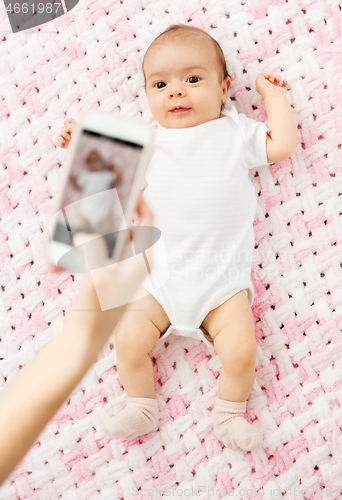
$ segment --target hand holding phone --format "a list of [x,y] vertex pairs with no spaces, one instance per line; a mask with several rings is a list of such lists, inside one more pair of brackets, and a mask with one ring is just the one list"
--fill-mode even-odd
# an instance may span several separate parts
[[[87,272],[83,254],[75,245],[74,236],[80,232],[91,234],[90,240],[102,235],[107,243],[110,263],[114,263],[134,255],[134,245],[126,245],[131,239],[130,224],[152,150],[152,129],[141,122],[97,111],[92,111],[85,114],[80,125],[73,119],[67,119],[58,138],[58,146],[70,150],[64,181],[58,204],[59,209],[50,222],[50,230],[51,240],[47,241],[46,250],[48,259],[60,269],[72,272]],[[95,269],[95,264],[90,263],[91,269]],[[92,252],[90,242],[87,249]]]
[[[60,270],[75,273],[91,274],[103,311],[129,302],[132,290],[136,287],[137,276],[145,276],[151,272],[152,251],[150,247],[160,239],[160,230],[147,226],[136,226],[129,228],[134,210],[146,204],[142,199],[141,188],[152,150],[152,129],[141,122],[97,111],[92,111],[85,114],[80,125],[73,119],[66,120],[58,140],[59,146],[70,149],[66,169],[66,173],[58,202],[58,210],[49,222],[50,238],[47,238],[45,250],[48,260]],[[113,293],[107,293],[105,283],[107,275],[112,275],[116,268],[126,276],[126,286],[119,290],[113,289]],[[139,274],[133,270],[139,264],[141,268]],[[79,242],[80,232],[84,242]],[[103,255],[109,258],[103,263]]]
[[[134,296],[147,273],[146,268],[142,259],[130,259],[123,260],[113,268],[110,266],[102,273],[98,277],[95,288],[92,276],[89,272],[84,280],[77,298],[72,309],[76,311],[92,311],[92,318],[80,316],[78,320],[81,325],[84,318],[88,322],[91,318],[91,324],[95,323],[94,331],[100,332],[103,330],[101,322],[106,321],[108,324],[109,318],[103,315],[101,310],[98,309],[99,295],[106,296],[106,300],[114,304],[122,301],[122,297],[125,297],[126,304],[135,299]],[[153,214],[140,193],[137,203],[136,208],[139,217],[138,225],[133,229],[153,227]],[[101,235],[95,235],[99,236],[94,243],[93,249],[96,253],[99,267],[104,266],[108,256],[105,242]],[[85,233],[77,233],[75,236],[75,243],[85,251],[84,245],[89,241],[90,235]],[[151,269],[153,266],[152,251],[147,250],[148,260]],[[63,272],[51,263],[51,272],[56,273]]]

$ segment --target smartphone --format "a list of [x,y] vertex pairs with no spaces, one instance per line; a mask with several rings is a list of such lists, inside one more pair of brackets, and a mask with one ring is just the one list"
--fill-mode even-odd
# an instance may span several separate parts
[[[81,122],[74,133],[69,146],[70,152],[59,198],[57,211],[49,221],[49,236],[46,241],[45,248],[47,259],[62,270],[73,273],[85,273],[97,265],[85,260],[83,250],[75,245],[74,236],[79,232],[94,234],[94,239],[100,236],[106,241],[108,257],[106,265],[117,262],[133,255],[130,224],[148,164],[151,158],[153,133],[150,127],[137,121],[98,111],[89,111],[83,115]],[[93,241],[90,237],[86,245],[91,255],[91,245]]]

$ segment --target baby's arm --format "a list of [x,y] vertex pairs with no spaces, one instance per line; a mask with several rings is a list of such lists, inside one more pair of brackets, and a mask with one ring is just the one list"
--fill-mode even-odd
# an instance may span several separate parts
[[112,174],[112,183],[116,184],[120,184],[119,183],[121,179],[121,175],[119,170],[116,166],[115,164],[111,164],[110,163],[109,168]]
[[70,177],[69,181],[72,187],[77,190],[81,190],[82,189],[79,185],[77,181],[77,178],[73,173]]
[[267,159],[269,163],[278,162],[282,161],[290,157],[296,148],[297,138],[297,126],[291,106],[285,94],[288,86],[287,80],[283,79],[283,85],[278,85],[282,77],[266,73],[260,73],[256,80],[256,89],[263,98],[268,119],[266,124],[270,130],[266,138],[266,143]]

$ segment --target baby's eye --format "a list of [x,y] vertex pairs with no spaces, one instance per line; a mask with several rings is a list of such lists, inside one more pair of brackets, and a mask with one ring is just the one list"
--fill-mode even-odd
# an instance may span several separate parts
[[197,83],[199,80],[200,79],[196,76],[192,76],[188,78],[189,83]]
[[[165,86],[166,86],[165,82],[157,82],[155,85],[156,88],[160,89],[164,87]],[[161,83],[161,87],[160,85]]]

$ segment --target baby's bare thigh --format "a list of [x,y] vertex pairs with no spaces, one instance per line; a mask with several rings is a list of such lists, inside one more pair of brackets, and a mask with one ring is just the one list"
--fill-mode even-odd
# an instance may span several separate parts
[[166,330],[171,323],[165,311],[158,301],[150,294],[148,295],[132,302],[128,305],[116,329],[114,338],[116,351],[125,355],[135,357],[140,355],[149,353],[158,339]]

